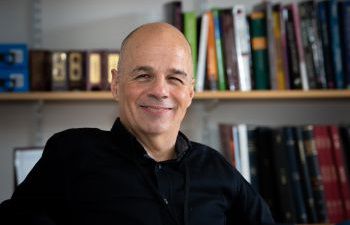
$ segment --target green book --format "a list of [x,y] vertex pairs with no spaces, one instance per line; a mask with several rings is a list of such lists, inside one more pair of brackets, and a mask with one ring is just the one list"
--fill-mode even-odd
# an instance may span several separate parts
[[252,54],[253,72],[255,83],[255,89],[262,90],[269,89],[270,84],[269,83],[269,69],[267,45],[266,22],[265,14],[261,12],[253,12],[250,16],[250,28],[251,38]]
[[197,18],[195,12],[184,12],[184,34],[190,44],[192,53],[193,69],[193,75],[196,80],[197,55]]
[[217,9],[213,9],[212,12],[213,12],[215,31],[215,36],[216,52],[217,60],[218,72],[218,76],[219,90],[223,91],[227,89],[226,86],[226,77],[224,67],[224,63],[222,47],[222,43],[221,38],[222,34],[222,30],[220,26],[221,22],[220,24],[219,10]]

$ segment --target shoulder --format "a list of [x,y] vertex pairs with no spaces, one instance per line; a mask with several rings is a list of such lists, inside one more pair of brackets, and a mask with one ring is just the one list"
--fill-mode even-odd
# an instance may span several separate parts
[[110,131],[105,131],[95,128],[72,128],[56,133],[49,138],[45,146],[44,153],[48,153],[52,155],[71,156],[75,153],[75,154],[79,154],[83,152],[85,154],[95,149],[98,149],[98,146],[106,145],[109,141],[107,140],[111,140],[110,136],[111,136]]
[[191,144],[191,158],[192,156],[194,162],[193,163],[198,166],[213,165],[229,171],[232,172],[234,169],[230,163],[216,150],[206,145],[192,141]]

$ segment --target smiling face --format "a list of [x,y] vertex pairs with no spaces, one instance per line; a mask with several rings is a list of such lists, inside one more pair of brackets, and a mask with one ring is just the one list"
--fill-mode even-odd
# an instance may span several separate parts
[[188,43],[180,32],[171,26],[164,24],[152,24],[139,28],[129,39],[124,47],[119,67],[119,71],[114,71],[114,81],[112,85],[112,90],[119,101],[119,108],[120,118],[123,124],[131,130],[135,135],[157,135],[164,134],[177,135],[182,121],[186,113],[187,108],[190,106],[194,92],[193,87],[192,63],[190,49]]

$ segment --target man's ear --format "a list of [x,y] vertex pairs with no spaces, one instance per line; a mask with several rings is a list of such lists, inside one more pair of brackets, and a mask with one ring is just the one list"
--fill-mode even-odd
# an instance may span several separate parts
[[111,70],[112,76],[111,91],[113,95],[113,98],[116,100],[118,100],[118,90],[119,76],[118,71],[115,69],[113,69]]
[[194,97],[195,93],[195,79],[192,79],[191,84],[190,91],[189,96],[190,94],[190,99],[191,99],[189,103],[188,107],[191,105],[193,97]]

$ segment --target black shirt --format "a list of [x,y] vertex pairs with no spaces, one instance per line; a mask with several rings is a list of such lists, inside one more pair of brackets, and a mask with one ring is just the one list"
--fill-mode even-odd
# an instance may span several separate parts
[[147,155],[140,143],[125,128],[118,119],[109,132],[91,128],[71,129],[56,134],[48,140],[42,157],[25,180],[16,190],[10,200],[3,202],[0,206],[0,224],[7,224],[90,224],[155,225],[183,225],[266,224],[274,223],[270,211],[262,199],[233,167],[216,151],[206,146],[190,141],[180,131],[175,146],[177,158],[172,160],[157,163]]

